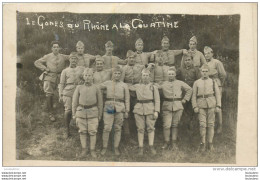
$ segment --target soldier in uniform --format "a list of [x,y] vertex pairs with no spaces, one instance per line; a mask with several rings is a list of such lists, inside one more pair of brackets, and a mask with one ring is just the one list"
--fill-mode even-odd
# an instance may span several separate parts
[[140,38],[138,39],[137,39],[135,44],[136,52],[136,60],[135,64],[139,64],[144,65],[148,64],[150,59],[153,60],[153,58],[150,58],[154,56],[154,52],[143,52],[144,44],[142,39]]
[[[182,81],[176,79],[176,69],[172,67],[168,70],[168,76],[169,80],[164,82],[163,83],[160,87],[162,89],[163,101],[162,109],[163,119],[163,128],[165,144],[162,148],[164,149],[168,149],[170,145],[170,135],[172,131],[172,150],[176,150],[177,149],[177,145],[178,127],[183,111],[183,104],[184,104],[190,100],[192,93],[192,89],[189,85]],[[183,90],[185,93],[184,97],[183,95]]]
[[[199,68],[194,66],[193,61],[192,55],[189,52],[188,54],[183,56],[183,60],[184,62],[178,70],[177,68],[177,74],[176,78],[186,83],[191,87],[193,87],[193,83],[201,77],[201,74]],[[195,120],[194,112],[192,106],[191,101],[186,102],[188,103],[183,104],[184,108],[184,114],[186,115],[188,122],[189,133],[192,133],[194,120]]]
[[94,75],[93,76],[94,80],[94,84],[100,85],[102,83],[106,81],[111,80],[112,73],[111,69],[104,70],[104,58],[99,55],[96,56],[96,57],[94,69],[95,69]]
[[200,131],[201,141],[200,145],[199,150],[203,152],[206,150],[206,140],[207,138],[208,146],[210,152],[213,148],[214,127],[215,123],[215,112],[219,112],[221,108],[221,99],[220,92],[219,88],[217,84],[213,79],[209,78],[209,73],[210,69],[208,65],[204,64],[201,68],[201,76],[202,76],[199,80],[195,81],[193,86],[192,105],[195,113],[198,113],[199,122],[200,126]]
[[151,83],[150,82],[150,71],[147,69],[143,69],[142,72],[142,78],[139,84],[136,84],[130,87],[130,91],[134,91],[136,92],[137,100],[137,104],[135,105],[133,113],[134,113],[137,129],[138,133],[138,137],[139,147],[138,155],[141,156],[143,155],[143,146],[145,127],[146,127],[148,133],[149,147],[151,154],[154,155],[156,154],[156,151],[153,145],[154,145],[155,125],[155,123],[158,117],[158,113],[160,112],[160,100],[158,88]]
[[[226,78],[226,73],[223,65],[221,61],[218,60],[213,58],[213,51],[210,47],[206,46],[204,49],[204,53],[207,61],[207,65],[208,65],[210,69],[209,73],[209,77],[214,80],[219,88],[221,97],[222,97],[223,86]],[[222,131],[222,112],[220,109],[219,112],[216,113],[217,117],[217,123],[218,121],[217,128],[217,133],[221,133]]]
[[[186,54],[187,52],[187,50],[186,49],[178,50],[169,50],[170,44],[168,37],[164,36],[161,42],[162,49],[163,55],[163,63],[166,65],[171,66],[175,66],[175,56],[182,54]],[[155,60],[150,60],[153,61]]]
[[[190,53],[193,59],[193,63],[194,67],[198,67],[198,68],[202,66],[202,65],[206,63],[206,60],[202,52],[198,51],[197,48],[197,39],[194,35],[189,41],[189,48],[188,53]],[[183,59],[182,57],[181,66],[183,66],[185,59],[184,61],[184,57]]]
[[92,157],[95,158],[97,157],[95,150],[96,140],[96,135],[98,127],[98,123],[101,119],[103,104],[103,102],[100,89],[95,85],[93,83],[93,70],[89,68],[86,68],[83,73],[83,78],[85,82],[83,85],[78,85],[73,95],[72,106],[72,111],[74,120],[76,117],[76,125],[78,126],[79,130],[81,146],[82,146],[82,151],[80,157],[85,157],[87,153],[87,133],[89,134],[90,138],[90,152]]
[[122,70],[120,66],[116,66],[113,70],[113,75],[112,80],[107,81],[103,83],[100,85],[101,89],[106,90],[106,102],[105,100],[103,119],[104,119],[103,140],[103,148],[101,152],[101,155],[105,155],[107,150],[109,135],[112,129],[113,126],[114,128],[114,152],[116,156],[120,155],[119,149],[118,148],[120,143],[121,137],[121,132],[124,119],[124,118],[128,118],[128,113],[130,108],[129,106],[130,102],[129,104],[130,99],[128,85],[121,81],[120,80],[122,74]]
[[85,54],[84,51],[85,50],[84,43],[82,41],[78,41],[76,45],[77,54],[78,60],[78,66],[89,67],[92,65],[95,59],[95,56],[89,54]]
[[84,70],[84,67],[80,66],[77,66],[77,60],[78,62],[77,54],[76,52],[72,52],[70,55],[70,66],[62,71],[60,79],[59,90],[59,100],[64,103],[65,111],[64,116],[66,131],[66,137],[67,139],[70,135],[69,127],[70,125],[70,121],[72,117],[72,97],[76,87],[78,84],[83,83],[80,81],[82,81],[81,77]]
[[35,61],[34,65],[38,68],[43,71],[39,79],[43,81],[43,88],[46,95],[46,100],[47,108],[49,115],[49,117],[51,121],[55,121],[55,118],[53,114],[53,99],[54,93],[59,83],[60,78],[60,74],[62,71],[66,66],[66,61],[69,60],[69,56],[67,55],[60,54],[59,52],[60,48],[59,43],[60,42],[54,41],[51,43],[52,49],[52,53],[46,55],[39,59]]
[[117,57],[118,56],[113,56],[113,52],[114,46],[112,42],[110,41],[108,41],[105,45],[106,50],[106,54],[103,56],[104,60],[104,69],[108,69],[115,68],[118,64],[121,65],[126,65],[127,61],[125,60],[123,60]]

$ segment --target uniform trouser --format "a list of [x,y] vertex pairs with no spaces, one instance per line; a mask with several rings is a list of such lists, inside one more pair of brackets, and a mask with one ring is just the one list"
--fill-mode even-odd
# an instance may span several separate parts
[[[208,139],[207,139],[209,143],[212,143],[214,135],[215,117],[215,107],[213,108],[203,108],[199,109],[199,113],[198,115],[200,127],[201,142],[204,143],[206,142],[206,134],[208,137]],[[208,133],[207,131],[208,128]]]
[[109,135],[112,129],[113,126],[114,128],[113,127],[114,133],[114,147],[117,148],[119,147],[119,145],[121,138],[121,132],[124,119],[124,114],[121,112],[117,112],[113,114],[110,114],[106,112],[105,111],[103,117],[104,121],[103,138],[103,148],[107,148],[108,145]]
[[57,86],[57,84],[49,81],[44,81],[43,84],[43,88],[46,95],[47,105],[47,111],[51,114],[53,114],[53,101],[54,91],[56,90]]
[[124,135],[129,136],[129,135],[133,137],[134,136],[136,132],[136,128],[134,114],[133,112],[134,106],[136,103],[136,97],[131,96],[130,107],[130,111],[128,115],[128,118],[124,120],[123,126],[124,134]]
[[67,133],[69,133],[69,129],[72,113],[72,97],[67,96],[63,96],[63,102],[65,110],[64,118],[65,124],[66,129],[67,127]]
[[149,145],[152,146],[154,142],[154,135],[156,119],[154,119],[154,115],[153,114],[149,115],[143,115],[135,114],[135,119],[138,133],[138,137],[139,147],[143,147],[143,142],[144,138],[145,126],[146,128],[148,133],[148,137]]
[[87,118],[89,119],[81,118],[76,118],[76,124],[79,129],[81,145],[82,145],[82,148],[87,148],[87,134],[91,135],[90,136],[90,149],[93,150],[95,149],[96,141],[96,135],[98,127],[98,118]]
[[183,112],[183,110],[180,110],[176,111],[163,111],[163,121],[164,139],[167,142],[171,141],[170,140],[170,130],[172,130],[172,140],[175,141],[177,140],[178,130],[179,123]]
[[[219,126],[222,126],[222,112],[220,108],[220,111],[216,113],[216,115],[217,121]],[[222,87],[219,87],[220,95],[222,99]]]

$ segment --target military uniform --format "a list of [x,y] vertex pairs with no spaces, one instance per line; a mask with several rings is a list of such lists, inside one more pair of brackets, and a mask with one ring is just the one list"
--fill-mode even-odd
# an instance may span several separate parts
[[98,122],[101,117],[103,109],[103,102],[100,89],[97,86],[90,83],[89,84],[85,82],[86,83],[82,85],[78,85],[73,95],[72,107],[72,111],[73,115],[76,119],[76,125],[78,126],[80,135],[80,139],[83,150],[83,153],[86,154],[87,143],[87,132],[90,136],[90,144],[91,156],[96,157],[95,153],[96,135],[98,127]]
[[100,85],[98,84],[100,84],[111,79],[112,75],[111,69],[108,70],[96,71],[95,71],[93,75],[94,80],[94,84]]
[[161,65],[155,64],[154,68],[151,69],[151,82],[158,83],[158,84],[162,84],[163,82],[168,80],[168,74],[169,66],[165,65]]
[[116,81],[110,80],[105,82],[100,85],[101,89],[105,89],[106,91],[106,101],[104,107],[104,112],[103,116],[104,121],[103,138],[103,143],[104,155],[106,149],[108,145],[109,135],[112,129],[113,126],[114,128],[114,148],[118,150],[119,145],[121,137],[121,131],[124,119],[124,113],[128,113],[129,111],[129,100],[130,102],[129,91],[128,86],[124,83],[120,81]]
[[[89,54],[85,54],[77,53],[78,62],[77,65],[79,66],[86,67],[84,68],[90,67],[95,59],[95,56]],[[78,41],[76,45],[76,49],[78,47],[84,48],[84,43],[80,41]]]
[[[151,57],[153,57],[154,53],[152,52],[148,52],[138,51],[137,49],[136,54],[136,64],[144,65],[148,64]],[[136,45],[140,43],[143,44],[143,42],[141,38],[137,39],[137,40],[135,44]]]

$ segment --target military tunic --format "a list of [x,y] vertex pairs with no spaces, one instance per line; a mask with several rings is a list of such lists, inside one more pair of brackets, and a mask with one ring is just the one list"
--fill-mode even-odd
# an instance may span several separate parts
[[160,84],[163,83],[163,82],[168,80],[168,74],[169,66],[165,65],[160,66],[157,64],[155,64],[154,68],[151,69],[151,75],[150,73],[151,81],[152,82]]
[[163,51],[162,49],[163,57],[163,63],[166,65],[171,66],[175,66],[175,56],[179,55],[183,53],[183,50],[171,50]]
[[122,65],[126,65],[127,61],[125,60],[123,60],[119,58],[116,56],[105,55],[101,57],[105,58],[104,59],[104,69],[110,69],[115,67],[119,64]]
[[82,66],[86,68],[86,67],[90,67],[90,66],[95,59],[95,56],[88,54],[77,54],[78,60],[77,66],[78,64],[78,66]]
[[152,52],[136,52],[136,64],[143,65],[145,65],[149,63],[149,59],[151,58],[152,54]]
[[[193,64],[194,66],[199,68],[200,67],[204,64],[206,64],[206,60],[202,52],[201,52],[196,49],[193,51],[189,49],[188,51],[189,55],[190,53],[193,59]],[[182,67],[184,63],[184,58],[182,58],[181,65]]]

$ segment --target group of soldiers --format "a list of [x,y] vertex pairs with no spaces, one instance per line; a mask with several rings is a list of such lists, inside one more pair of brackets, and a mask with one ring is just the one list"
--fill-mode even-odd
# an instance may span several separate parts
[[[98,157],[95,150],[96,142],[96,135],[102,120],[102,128],[103,132],[102,136],[103,144],[101,155],[106,155],[110,133],[113,128],[113,145],[115,155],[120,155],[119,146],[121,138],[122,126],[129,136],[129,142],[133,136],[131,134],[137,127],[137,135],[139,147],[138,152],[139,157],[143,155],[144,134],[147,130],[150,153],[155,156],[156,152],[154,146],[155,124],[159,115],[163,122],[163,126],[164,144],[162,148],[176,150],[177,146],[178,128],[183,112],[188,116],[191,122],[197,116],[199,120],[201,141],[199,147],[200,151],[213,150],[213,143],[215,120],[215,114],[217,121],[217,132],[221,134],[222,128],[222,117],[221,106],[222,86],[224,83],[226,75],[223,65],[219,60],[213,58],[213,50],[207,46],[204,49],[204,55],[196,49],[197,44],[197,40],[195,36],[190,39],[189,44],[190,49],[174,50],[169,50],[170,42],[166,35],[161,42],[161,50],[157,50],[152,52],[143,52],[144,43],[140,38],[136,40],[135,47],[136,51],[128,50],[126,56],[125,60],[113,55],[113,43],[109,40],[105,45],[106,53],[103,57],[99,55],[95,56],[84,53],[84,45],[80,40],[76,45],[76,51],[67,56],[59,53],[60,46],[58,41],[52,42],[52,53],[46,55],[35,62],[35,66],[44,72],[40,77],[43,82],[44,92],[46,93],[47,107],[51,121],[55,121],[53,105],[53,98],[57,85],[59,93],[59,100],[63,103],[65,108],[64,119],[66,130],[66,137],[70,137],[70,123],[71,119],[75,120],[79,130],[80,140],[82,148],[81,157],[86,157],[88,150],[87,143],[88,135],[90,140],[89,147],[91,156],[95,158]],[[180,68],[175,69],[175,56],[183,54]],[[70,62],[69,67],[66,68],[66,61]]]

